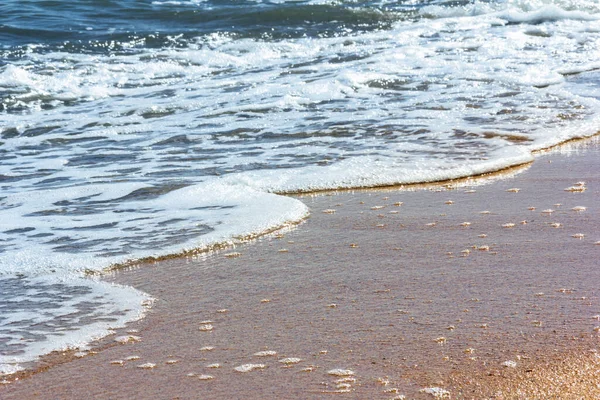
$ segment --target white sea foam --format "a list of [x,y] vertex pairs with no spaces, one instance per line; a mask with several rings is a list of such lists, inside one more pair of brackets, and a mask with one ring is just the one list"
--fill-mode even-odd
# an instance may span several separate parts
[[124,326],[125,323],[141,318],[145,312],[145,308],[142,304],[148,296],[132,288],[119,286],[93,280],[74,277],[62,278],[46,275],[41,277],[31,278],[14,278],[0,277],[0,286],[3,290],[0,302],[0,335],[2,339],[2,352],[0,356],[0,375],[13,373],[23,369],[23,364],[35,360],[39,357],[52,351],[83,348],[92,341],[112,333],[114,329]]
[[[299,221],[308,214],[307,206],[297,200],[258,191],[246,186],[222,183],[214,179],[207,182],[171,191],[156,198],[123,200],[126,196],[146,188],[138,183],[124,184],[89,185],[82,187],[25,192],[7,196],[2,202],[0,217],[6,251],[0,254],[0,275],[13,274],[37,275],[58,269],[62,273],[70,273],[93,269],[100,270],[110,265],[134,259],[180,253],[188,250],[205,248],[217,244],[233,243],[236,237],[256,235]],[[68,204],[57,206],[61,201]]]
[[[15,278],[32,291],[28,282],[66,282],[64,290],[82,287],[86,297],[96,292],[104,299],[99,309],[109,313],[128,294],[139,301],[141,294],[124,288],[112,289],[80,277],[83,270],[101,270],[112,264],[147,257],[157,257],[239,240],[299,221],[308,214],[303,203],[275,193],[436,181],[481,174],[534,160],[531,152],[573,138],[594,135],[600,127],[599,67],[600,51],[600,6],[596,0],[513,0],[496,2],[476,1],[454,8],[438,1],[422,8],[419,2],[410,3],[422,18],[399,19],[385,30],[354,32],[347,30],[331,35],[270,40],[217,33],[173,41],[173,46],[143,48],[143,38],[106,46],[125,49],[115,53],[75,52],[33,44],[0,68],[0,283],[15,285]],[[76,330],[45,336],[38,348],[34,340],[12,361],[2,361],[4,372],[49,350],[77,345],[109,331],[105,326],[83,324]],[[14,298],[0,314],[0,333],[10,321],[27,320],[14,310]],[[202,0],[154,1],[152,7],[205,7]],[[398,2],[383,1],[379,7],[382,16]],[[117,325],[137,316],[138,310],[117,318]],[[32,292],[18,291],[18,299],[26,300]],[[51,319],[62,316],[59,305]],[[331,3],[315,0],[306,4]]]

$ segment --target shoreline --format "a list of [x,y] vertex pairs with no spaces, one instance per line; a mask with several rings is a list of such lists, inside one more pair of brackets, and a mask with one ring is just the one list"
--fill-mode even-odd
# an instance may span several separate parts
[[[62,397],[75,398],[85,393],[101,397],[131,397],[143,389],[150,397],[196,398],[199,393],[212,398],[324,398],[334,393],[349,398],[391,398],[404,394],[412,398],[433,398],[421,389],[440,387],[456,398],[487,396],[497,386],[507,399],[525,369],[540,375],[543,358],[588,360],[584,354],[595,347],[600,301],[593,284],[600,274],[594,270],[600,252],[597,213],[600,195],[598,136],[585,142],[569,143],[544,154],[513,176],[482,184],[486,177],[426,186],[430,189],[398,187],[350,190],[294,195],[311,207],[311,216],[298,226],[220,251],[121,268],[105,278],[109,281],[133,286],[158,299],[155,306],[142,321],[132,323],[116,335],[140,336],[142,341],[116,345],[111,336],[92,346],[103,351],[81,358],[52,355],[41,362],[43,373],[24,373],[19,381],[0,386],[0,396],[8,398]],[[244,374],[233,369],[246,363],[266,366]],[[563,190],[585,180],[585,192],[568,192]],[[255,352],[273,350],[278,355],[259,357]],[[327,373],[336,369],[353,371],[344,376]],[[136,368],[148,362],[156,364],[152,369]],[[126,359],[139,354],[139,361]],[[218,362],[221,368],[207,368]],[[75,386],[69,376],[79,379]],[[119,359],[124,365],[110,364]]]
[[[464,177],[425,182],[393,184],[377,186],[340,188],[334,189],[315,189],[303,191],[279,192],[272,192],[277,195],[299,198],[305,196],[326,195],[334,193],[351,193],[359,191],[416,190],[432,190],[439,187],[448,188],[455,188],[472,185],[485,185],[496,180],[509,179],[513,176],[529,168],[536,160],[513,165],[494,171]],[[145,264],[174,259],[197,256],[203,254],[210,254],[248,243],[287,229],[292,229],[306,221],[311,216],[307,216],[300,220],[256,234],[251,234],[235,238],[225,242],[219,242],[206,247],[196,248],[162,256],[152,256],[135,259],[121,263],[110,265],[102,271],[90,270],[85,271],[86,276],[97,276],[101,277],[112,272]],[[534,150],[531,152],[534,157],[538,155],[543,157],[547,153],[556,151],[563,147],[600,141],[600,132],[590,136],[576,137],[548,147]]]

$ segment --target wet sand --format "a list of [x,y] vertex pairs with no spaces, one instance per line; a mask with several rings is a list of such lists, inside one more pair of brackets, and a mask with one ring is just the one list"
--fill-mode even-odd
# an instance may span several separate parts
[[[595,352],[600,336],[600,288],[600,145],[597,139],[566,145],[536,159],[535,163],[497,175],[449,184],[298,196],[311,207],[311,218],[298,226],[243,245],[205,255],[146,264],[115,272],[105,279],[134,286],[157,298],[148,316],[96,344],[94,353],[77,359],[72,353],[47,356],[38,373],[21,375],[18,381],[0,386],[1,399],[48,398],[314,399],[331,398],[364,399],[414,399],[442,397],[483,399],[600,398],[600,360]],[[133,335],[126,345],[114,341],[116,336]]]

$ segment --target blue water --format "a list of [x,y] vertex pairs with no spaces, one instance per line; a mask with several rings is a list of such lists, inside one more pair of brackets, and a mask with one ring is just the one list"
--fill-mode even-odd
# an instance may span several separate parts
[[593,0],[382,1],[249,1],[63,1],[4,1],[0,7],[0,288],[0,373],[11,373],[53,349],[82,346],[143,314],[149,297],[131,288],[110,286],[90,279],[86,271],[102,271],[114,264],[207,248],[295,223],[310,214],[307,206],[283,193],[445,180],[489,172],[534,160],[535,151],[573,138],[594,135],[600,128],[600,4]]

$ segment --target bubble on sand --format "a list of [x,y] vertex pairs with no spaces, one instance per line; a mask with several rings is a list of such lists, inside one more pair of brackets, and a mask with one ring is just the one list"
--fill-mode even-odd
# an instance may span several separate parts
[[200,347],[200,351],[211,351],[215,349],[215,347],[211,346],[205,346],[201,348]]
[[576,192],[580,193],[585,191],[586,189],[586,187],[582,185],[583,186],[572,186],[564,189],[564,191],[571,192]]
[[126,335],[122,336],[119,336],[114,339],[114,341],[119,343],[124,344],[128,343],[137,342],[141,340],[142,339],[138,336],[132,335]]
[[552,223],[549,225],[555,228],[558,228],[563,224],[555,222],[553,223]]
[[578,212],[582,212],[588,209],[586,208],[588,207],[581,206],[577,206],[572,208],[572,211]]
[[402,206],[403,204],[403,202],[396,202],[392,205],[397,206]]
[[307,366],[309,367],[305,367],[300,370],[300,372],[310,372],[314,371],[315,367],[313,366]]
[[375,206],[371,207],[371,210],[377,210],[382,209],[386,206]]
[[89,354],[87,352],[79,351],[81,352],[77,352],[72,355],[77,358],[82,358]]
[[254,356],[262,357],[275,356],[277,355],[277,352],[272,350],[267,350],[265,351],[261,351],[254,353]]
[[435,341],[435,342],[441,345],[445,344],[447,341],[448,340],[444,337],[439,337],[433,340]]
[[433,396],[434,398],[439,399],[443,399],[450,398],[450,392],[442,388],[438,387],[432,387],[428,388],[424,388],[420,390],[419,391],[419,392],[428,394]]
[[552,209],[546,209],[542,211],[542,214],[551,214],[555,211]]
[[215,378],[211,375],[203,374],[201,375],[199,375],[198,378],[200,380],[211,380]]
[[260,369],[265,369],[267,366],[263,364],[253,364],[249,363],[251,364],[245,364],[235,367],[234,370],[241,373],[245,373]]
[[344,389],[346,390],[351,389],[352,385],[349,383],[337,383],[336,386],[337,389]]
[[268,303],[272,300],[266,298],[265,299],[261,299],[260,302],[263,303]]
[[509,188],[511,189],[507,189],[506,192],[517,193],[522,189],[519,188]]
[[122,360],[113,360],[109,362],[111,363],[109,364],[113,365],[117,365],[122,366],[124,365],[124,361]]
[[219,368],[222,366],[218,363],[214,363],[206,365],[206,368],[215,369]]
[[479,214],[486,215],[490,214],[491,212],[487,210],[483,210],[485,211],[480,211]]
[[134,361],[140,359],[140,356],[134,355],[132,356],[130,356],[125,359],[128,361]]
[[348,376],[352,376],[356,373],[354,371],[347,369],[332,369],[326,372],[329,373],[327,374],[334,376],[338,376],[343,377]]
[[228,311],[228,309],[220,309],[215,312],[219,313],[227,313]]
[[528,207],[528,210],[533,211],[537,210],[536,209],[536,207]]
[[157,364],[148,362],[137,366],[137,368],[144,369],[152,369],[156,367],[156,365]]
[[460,226],[465,227],[467,227],[471,225],[471,222],[464,222],[460,224]]
[[501,365],[508,368],[516,368],[517,364],[515,361],[510,360],[503,362]]
[[170,365],[171,365],[175,364],[179,362],[179,360],[174,359],[170,359],[165,361],[165,364]]
[[287,358],[286,358],[279,360],[279,362],[287,365],[296,364],[302,361],[302,359],[294,357],[289,357]]
[[580,239],[580,240],[584,238],[586,236],[582,233],[578,233],[571,235],[573,238]]
[[200,332],[201,331],[211,331],[213,330],[213,326],[210,324],[206,324],[199,327]]
[[287,253],[288,251],[288,249],[282,248],[284,249],[279,249],[278,252],[283,253]]
[[503,224],[502,227],[505,228],[512,228],[516,225],[513,223],[505,223],[507,224]]
[[325,209],[327,210],[323,210],[322,213],[329,214],[333,214],[337,211],[333,209]]
[[426,226],[431,227],[435,226],[438,224],[435,222],[431,222],[433,223],[427,223]]
[[232,252],[224,254],[224,257],[229,258],[236,258],[241,256],[242,254],[239,252]]

